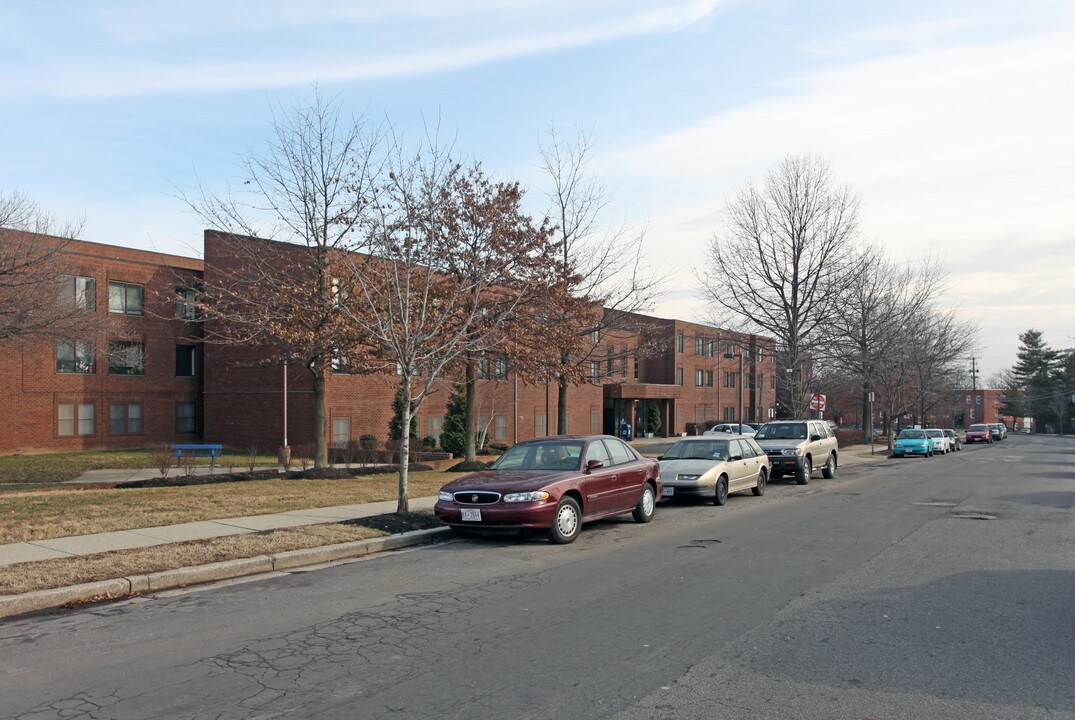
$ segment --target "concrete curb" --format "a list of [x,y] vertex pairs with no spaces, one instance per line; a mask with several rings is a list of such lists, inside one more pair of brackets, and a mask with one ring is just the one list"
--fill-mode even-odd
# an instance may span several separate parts
[[339,544],[283,552],[276,554],[218,562],[200,566],[184,567],[147,574],[112,579],[0,597],[0,620],[63,606],[70,603],[122,597],[127,595],[158,591],[360,557],[375,553],[430,543],[451,535],[452,531],[446,526]]

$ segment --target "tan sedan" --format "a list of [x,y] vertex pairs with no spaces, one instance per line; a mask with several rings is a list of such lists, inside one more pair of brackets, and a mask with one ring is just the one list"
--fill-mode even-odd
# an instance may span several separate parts
[[771,467],[768,457],[752,437],[741,435],[689,437],[678,441],[662,456],[658,458],[664,486],[662,497],[688,496],[712,498],[715,505],[724,505],[730,493],[750,489],[757,497],[764,493]]

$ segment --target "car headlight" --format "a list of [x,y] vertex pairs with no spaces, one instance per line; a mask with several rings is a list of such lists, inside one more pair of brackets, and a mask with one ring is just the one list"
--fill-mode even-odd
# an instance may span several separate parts
[[549,492],[541,491],[531,491],[529,492],[510,493],[503,496],[504,502],[537,502],[547,500],[550,496]]
[[438,501],[453,501],[454,497],[452,493],[441,490],[438,495]]
[[782,450],[782,455],[794,455],[796,456],[801,454],[801,448],[790,448]]
[[697,474],[680,474],[677,476],[677,480],[682,481],[697,481],[701,476]]

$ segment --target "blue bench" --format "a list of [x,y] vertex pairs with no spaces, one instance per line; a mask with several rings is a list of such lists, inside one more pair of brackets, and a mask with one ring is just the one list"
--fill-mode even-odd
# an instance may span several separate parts
[[211,466],[215,467],[215,458],[222,454],[222,444],[173,444],[170,447],[177,459],[177,466],[179,466],[183,457],[211,457]]

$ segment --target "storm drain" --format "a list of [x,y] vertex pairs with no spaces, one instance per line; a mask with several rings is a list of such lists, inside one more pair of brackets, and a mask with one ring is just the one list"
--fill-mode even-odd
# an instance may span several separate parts
[[958,513],[951,513],[949,516],[956,519],[987,520],[993,520],[997,519],[997,516],[985,513],[975,512],[962,512]]

